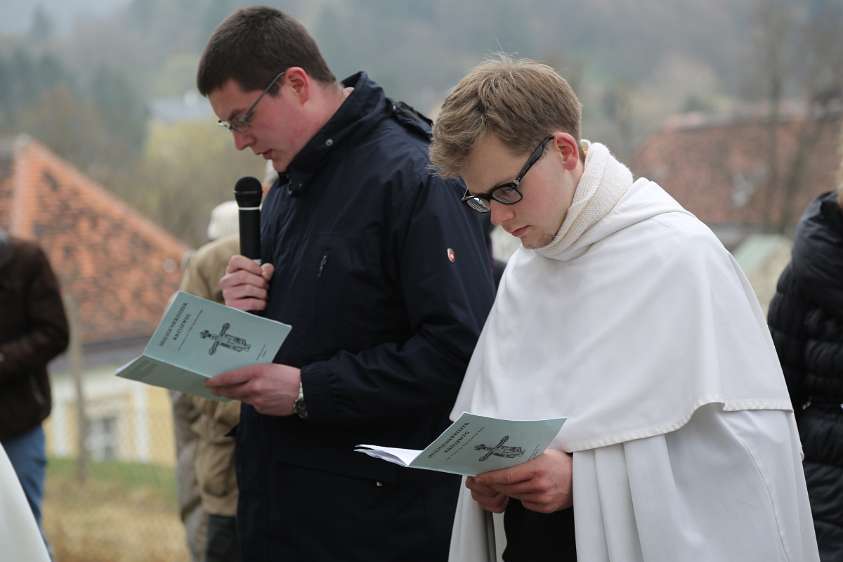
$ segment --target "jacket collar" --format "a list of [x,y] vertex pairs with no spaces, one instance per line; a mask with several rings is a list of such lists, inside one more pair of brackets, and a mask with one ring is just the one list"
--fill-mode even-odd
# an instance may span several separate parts
[[298,194],[307,184],[311,176],[324,165],[325,161],[337,150],[348,143],[354,138],[367,132],[388,116],[386,97],[381,87],[369,78],[366,73],[361,71],[343,80],[342,87],[350,87],[354,89],[337,111],[297,154],[287,169],[288,189]]

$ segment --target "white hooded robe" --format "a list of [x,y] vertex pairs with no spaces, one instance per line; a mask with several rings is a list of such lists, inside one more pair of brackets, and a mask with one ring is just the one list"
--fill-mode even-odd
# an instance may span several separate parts
[[[451,416],[454,420],[463,412],[512,419],[569,418],[550,446],[573,454],[574,509],[578,558],[582,562],[818,561],[816,542],[801,464],[801,449],[783,376],[760,306],[741,269],[711,231],[654,183],[643,178],[633,182],[632,174],[601,145],[594,143],[588,149],[584,172],[559,233],[548,246],[535,250],[520,248],[510,259]],[[450,554],[451,562],[485,562],[486,542],[482,511],[463,486],[457,509]]]

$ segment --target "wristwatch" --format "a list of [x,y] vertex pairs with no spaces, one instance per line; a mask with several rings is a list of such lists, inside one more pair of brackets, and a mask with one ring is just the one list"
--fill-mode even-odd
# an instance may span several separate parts
[[300,382],[298,396],[293,405],[293,413],[301,419],[306,419],[308,415],[304,399],[303,386]]

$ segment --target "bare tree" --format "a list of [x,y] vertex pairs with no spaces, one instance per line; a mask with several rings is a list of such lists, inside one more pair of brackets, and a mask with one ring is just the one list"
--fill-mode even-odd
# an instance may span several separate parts
[[785,77],[788,68],[786,48],[793,23],[788,6],[771,0],[760,0],[755,13],[757,25],[755,38],[760,64],[762,86],[767,103],[767,165],[768,193],[764,200],[763,219],[765,229],[769,229],[773,221],[772,215],[773,201],[777,196],[780,187],[779,142],[779,125],[781,121],[781,110]]
[[839,111],[843,95],[843,34],[839,33],[843,26],[843,7],[837,1],[815,5],[801,31],[800,51],[804,55],[797,61],[803,71],[801,94],[805,118],[801,121],[797,136],[797,146],[783,183],[783,209],[776,229],[783,233],[796,219],[794,201],[805,180],[809,156],[834,122],[830,117],[835,111]]
[[89,420],[87,414],[86,402],[84,390],[84,370],[82,345],[80,335],[79,310],[75,300],[70,295],[65,295],[64,304],[70,324],[70,341],[68,353],[70,360],[70,368],[73,378],[77,412],[77,441],[76,478],[80,484],[84,484],[87,479],[90,456],[88,446],[88,440]]
[[[798,195],[808,177],[808,165],[812,152],[834,122],[829,117],[839,106],[843,92],[843,34],[838,33],[843,25],[843,7],[836,2],[818,2],[801,6],[778,0],[759,0],[755,11],[756,31],[757,67],[767,107],[767,190],[763,212],[764,227],[782,233],[792,226],[797,210],[793,208]],[[798,120],[794,131],[789,130],[783,108],[788,97],[797,101]],[[782,151],[783,134],[794,134],[794,150]],[[781,206],[781,214],[774,213],[777,200]]]

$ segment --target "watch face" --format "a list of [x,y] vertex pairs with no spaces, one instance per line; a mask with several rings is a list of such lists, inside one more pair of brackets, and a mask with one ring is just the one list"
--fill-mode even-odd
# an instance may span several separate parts
[[307,418],[307,412],[303,398],[299,397],[294,403],[293,408],[294,413],[299,417],[303,419]]

